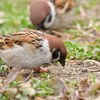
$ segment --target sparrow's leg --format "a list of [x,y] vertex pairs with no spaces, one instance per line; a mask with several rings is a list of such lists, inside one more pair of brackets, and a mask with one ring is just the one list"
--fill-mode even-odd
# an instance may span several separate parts
[[40,67],[32,69],[35,71],[33,72],[38,72],[43,73],[44,72],[49,73],[51,71],[48,69],[44,69]]

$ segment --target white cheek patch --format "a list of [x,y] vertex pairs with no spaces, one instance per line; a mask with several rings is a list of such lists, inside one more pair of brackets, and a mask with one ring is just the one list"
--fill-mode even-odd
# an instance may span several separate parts
[[51,13],[50,13],[52,17],[50,22],[48,22],[49,16],[47,16],[47,17],[44,23],[43,23],[45,28],[49,28],[54,22],[56,17],[56,13],[55,8],[52,2],[48,1],[47,2],[51,9]]

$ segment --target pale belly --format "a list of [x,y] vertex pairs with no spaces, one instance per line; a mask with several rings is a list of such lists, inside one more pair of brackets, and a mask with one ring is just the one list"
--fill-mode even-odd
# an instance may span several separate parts
[[12,67],[14,67],[19,63],[20,63],[22,68],[34,68],[39,67],[45,63],[50,63],[50,60],[52,56],[50,55],[52,54],[48,54],[49,52],[42,51],[38,49],[36,50],[35,50],[32,48],[27,48],[29,49],[25,48],[24,48],[20,46],[16,45],[15,47],[11,49],[1,50],[0,51],[0,56],[3,61],[7,64]]

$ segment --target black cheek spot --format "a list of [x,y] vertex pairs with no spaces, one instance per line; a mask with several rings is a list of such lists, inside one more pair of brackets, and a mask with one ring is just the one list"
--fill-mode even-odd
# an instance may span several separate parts
[[52,16],[49,12],[48,17],[49,15],[48,22],[50,22],[52,18]]
[[60,50],[59,49],[55,49],[52,53],[52,58],[58,58]]

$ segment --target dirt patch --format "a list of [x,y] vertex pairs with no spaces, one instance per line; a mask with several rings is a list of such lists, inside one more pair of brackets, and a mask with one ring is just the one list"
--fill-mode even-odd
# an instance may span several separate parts
[[99,74],[100,76],[100,66],[98,66],[95,62],[87,61],[73,60],[67,62],[65,67],[63,67],[60,65],[59,64],[55,66],[52,65],[51,68],[51,74],[52,74],[63,79],[64,81],[65,79],[70,77],[72,79],[79,80],[83,78],[88,77],[94,73],[95,77],[98,79],[100,79]]
[[[63,67],[59,64],[52,64],[48,66],[45,67],[49,69],[50,69],[50,73],[48,73],[57,77],[58,77],[64,81],[68,81],[68,79],[77,80],[77,81],[87,77],[93,76],[94,74],[94,76],[98,81],[100,78],[100,62],[98,62],[94,60],[87,60],[83,61],[79,60],[69,60],[71,61],[66,61],[66,65]],[[41,80],[41,76],[40,73],[34,73],[34,77],[40,77]]]

